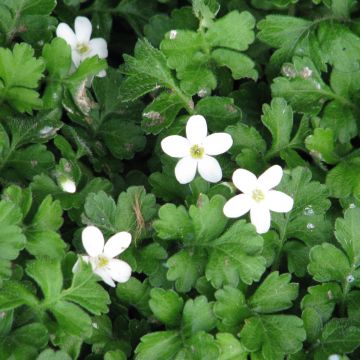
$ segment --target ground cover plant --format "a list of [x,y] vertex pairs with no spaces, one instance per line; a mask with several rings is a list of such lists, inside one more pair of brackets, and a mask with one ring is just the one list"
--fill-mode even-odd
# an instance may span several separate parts
[[360,4],[352,0],[0,0],[0,360],[68,360],[72,359],[141,360],[339,360],[360,358],[360,156],[359,148],[360,92]]

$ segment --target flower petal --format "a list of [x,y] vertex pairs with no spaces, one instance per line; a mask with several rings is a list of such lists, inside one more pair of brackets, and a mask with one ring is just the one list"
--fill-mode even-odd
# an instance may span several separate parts
[[226,217],[232,218],[236,218],[241,216],[245,214],[250,210],[252,203],[252,201],[249,195],[245,194],[241,194],[235,196],[226,202],[224,206],[223,211]]
[[131,242],[131,234],[125,231],[123,231],[116,234],[109,238],[104,247],[104,255],[110,258],[116,257],[117,256],[123,252],[124,250],[128,248]]
[[107,42],[102,38],[93,38],[95,39],[91,39],[89,43],[90,47],[90,49],[89,53],[87,57],[91,57],[97,55],[99,58],[104,59],[108,57],[108,53]]
[[270,229],[271,219],[270,212],[267,206],[263,204],[253,204],[250,211],[250,215],[251,223],[255,226],[256,230],[259,234],[265,233]]
[[232,179],[234,184],[238,189],[244,193],[250,193],[256,188],[257,180],[256,176],[252,173],[249,171],[245,169],[237,169],[233,174],[233,175]]
[[76,185],[74,181],[70,179],[65,179],[62,181],[60,181],[60,185],[63,191],[71,194],[76,192]]
[[86,17],[78,16],[75,20],[75,32],[78,43],[82,44],[86,43],[85,44],[89,43],[92,31],[92,25],[90,21]]
[[203,142],[204,149],[206,154],[211,155],[218,155],[224,153],[230,149],[233,143],[232,137],[229,134],[225,133],[215,133],[206,137],[204,141]]
[[[81,259],[79,257],[78,259],[75,263],[72,269],[73,274],[74,273],[78,271],[81,263]],[[87,263],[89,263],[90,259],[89,256],[81,256],[82,260]]]
[[107,74],[106,70],[103,70],[99,72],[96,76],[100,78],[102,78],[106,76]]
[[266,195],[266,199],[267,205],[271,211],[283,213],[291,211],[293,207],[294,202],[292,198],[288,195],[282,192],[274,190],[270,190]]
[[206,121],[204,117],[200,115],[192,115],[188,120],[186,127],[186,134],[187,138],[190,142],[191,146],[196,144],[201,145],[205,139],[207,135],[207,125]]
[[98,256],[98,255],[102,254],[104,246],[104,238],[102,233],[97,227],[93,226],[87,226],[82,232],[82,241],[84,248],[89,256],[94,257]]
[[190,156],[188,156],[181,159],[180,159],[175,168],[175,174],[176,178],[180,184],[186,184],[190,182],[194,179],[196,173],[197,165],[197,160],[194,159]]
[[116,285],[112,278],[108,269],[102,268],[98,268],[94,270],[94,273],[101,277],[103,281],[107,284],[112,287],[115,287]]
[[57,27],[56,32],[57,37],[59,37],[65,40],[69,46],[70,45],[73,48],[75,48],[77,43],[77,39],[75,34],[68,24],[64,23],[60,23]]
[[73,49],[75,50],[72,50],[72,54],[71,55],[72,57],[72,61],[75,67],[75,69],[79,66],[83,59],[82,58],[82,57],[77,50]]
[[283,171],[281,167],[278,165],[274,165],[268,169],[261,175],[259,176],[257,184],[259,188],[263,189],[264,190],[269,190],[275,187],[279,184],[281,180],[283,175]]
[[168,155],[172,157],[179,158],[189,156],[190,152],[190,144],[188,140],[184,137],[176,135],[172,135],[165,138],[161,141],[161,146],[163,151]]
[[222,176],[222,171],[220,166],[217,160],[211,156],[205,155],[201,158],[203,159],[198,160],[198,169],[199,173],[206,181],[210,182],[215,183],[221,180]]
[[132,269],[131,269],[130,265],[123,261],[118,259],[111,259],[108,266],[107,265],[108,273],[111,277],[113,279],[117,282],[123,283],[128,281],[131,276]]

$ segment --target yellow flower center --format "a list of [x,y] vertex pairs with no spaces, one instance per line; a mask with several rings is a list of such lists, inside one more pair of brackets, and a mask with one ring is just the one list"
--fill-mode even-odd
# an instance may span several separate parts
[[254,189],[252,193],[252,197],[256,202],[260,202],[264,200],[265,198],[265,196],[262,190],[258,189]]
[[193,158],[197,159],[201,159],[203,157],[204,153],[204,148],[199,146],[200,145],[193,145],[190,150],[190,153]]
[[88,52],[90,50],[90,46],[89,48],[88,44],[83,43],[79,43],[76,48],[77,50],[80,54],[84,54]]
[[97,266],[98,268],[102,268],[108,265],[109,263],[109,259],[106,257],[101,255],[99,256],[98,257]]

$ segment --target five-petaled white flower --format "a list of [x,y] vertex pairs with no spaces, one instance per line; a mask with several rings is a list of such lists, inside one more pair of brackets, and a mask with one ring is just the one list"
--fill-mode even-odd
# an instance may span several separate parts
[[282,213],[289,212],[293,207],[293,199],[288,195],[279,191],[271,190],[280,183],[284,172],[280,166],[274,165],[257,178],[254,174],[247,170],[243,169],[236,170],[233,175],[233,183],[243,194],[237,195],[226,202],[223,210],[225,215],[230,218],[236,218],[242,216],[250,210],[250,217],[251,223],[255,226],[258,233],[266,233],[270,228],[271,218],[269,210]]
[[[56,30],[56,35],[61,38],[62,38],[70,45],[72,52],[72,61],[76,69],[81,62],[88,58],[92,57],[96,55],[103,59],[108,57],[107,42],[102,38],[98,38],[90,39],[92,31],[92,23],[85,17],[78,16],[80,17],[76,17],[74,26],[75,32],[71,29],[69,25],[65,23],[60,23]],[[106,75],[106,71],[102,71],[96,76],[103,77]]]
[[189,118],[186,127],[186,134],[187,138],[177,135],[168,136],[162,140],[161,147],[165,153],[172,157],[181,158],[175,168],[175,175],[180,184],[185,184],[190,182],[194,179],[197,170],[202,177],[206,180],[214,183],[220,181],[222,177],[222,171],[218,161],[211,155],[219,155],[229,150],[233,142],[232,138],[229,134],[223,133],[215,133],[207,136],[207,124],[205,118],[200,115],[194,115]]
[[[127,232],[120,232],[114,235],[105,243],[102,232],[96,226],[87,226],[82,233],[82,243],[88,255],[81,257],[85,262],[91,264],[94,273],[101,277],[104,282],[110,286],[115,287],[115,283],[114,281],[122,283],[126,282],[130,279],[132,268],[125,262],[115,258],[130,246],[131,240],[131,234]],[[74,266],[73,271],[77,271],[79,264],[79,259]]]

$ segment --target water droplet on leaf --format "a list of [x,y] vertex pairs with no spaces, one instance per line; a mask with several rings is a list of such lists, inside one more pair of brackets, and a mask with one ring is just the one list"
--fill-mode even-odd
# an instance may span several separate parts
[[314,211],[311,205],[309,205],[305,207],[303,213],[305,214],[303,215],[310,216],[314,215]]
[[308,223],[307,225],[307,229],[311,231],[313,231],[315,229],[315,225],[311,223]]

